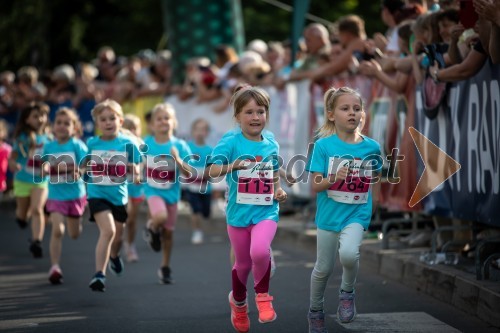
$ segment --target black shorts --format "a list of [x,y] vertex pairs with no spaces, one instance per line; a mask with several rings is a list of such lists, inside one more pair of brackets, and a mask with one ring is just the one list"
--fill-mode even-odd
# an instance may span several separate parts
[[210,217],[211,205],[211,193],[203,194],[186,190],[185,194],[186,198],[190,205],[194,214],[201,214],[204,218],[208,219]]
[[90,221],[95,222],[94,214],[98,213],[103,211],[110,210],[115,222],[125,223],[128,217],[127,209],[127,205],[114,205],[107,200],[103,199],[92,198],[94,199],[88,199],[88,204],[90,212]]

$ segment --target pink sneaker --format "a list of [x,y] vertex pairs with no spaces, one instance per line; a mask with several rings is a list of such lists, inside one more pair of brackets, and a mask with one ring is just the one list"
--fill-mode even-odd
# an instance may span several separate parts
[[139,259],[138,254],[136,249],[135,244],[131,244],[129,245],[128,246],[126,252],[128,262],[137,262]]
[[273,298],[272,296],[271,296],[267,293],[258,293],[255,299],[259,314],[259,322],[262,323],[268,323],[274,321],[277,317],[277,315],[273,308],[272,302]]
[[49,273],[49,281],[54,285],[62,284],[63,280],[63,277],[62,272],[59,266],[57,265],[53,265],[50,270]]
[[231,309],[231,322],[233,326],[237,332],[244,333],[249,332],[250,324],[249,318],[247,313],[248,307],[246,303],[241,306],[237,306],[232,295],[232,290],[228,296],[229,302]]

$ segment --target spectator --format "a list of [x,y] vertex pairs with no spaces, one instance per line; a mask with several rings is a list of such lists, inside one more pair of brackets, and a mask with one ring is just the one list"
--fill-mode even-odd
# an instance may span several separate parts
[[494,64],[500,64],[500,1],[496,0],[492,1],[478,0],[474,0],[474,6],[477,13],[486,20],[490,22],[491,26],[491,32],[488,44],[483,44],[488,46],[489,54]]

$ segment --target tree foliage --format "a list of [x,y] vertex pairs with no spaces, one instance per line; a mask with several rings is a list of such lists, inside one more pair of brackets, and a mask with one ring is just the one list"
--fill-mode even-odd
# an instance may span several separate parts
[[[106,45],[112,46],[118,54],[128,56],[146,48],[157,49],[164,33],[161,0],[75,0],[71,1],[55,0],[1,0],[0,5],[0,55],[0,70],[15,70],[24,65],[32,65],[42,68],[49,68],[62,63],[74,64],[80,61],[88,61],[94,58],[99,47]],[[283,40],[288,38],[291,30],[291,13],[261,0],[241,0],[242,4],[246,41],[258,38],[265,40]],[[381,24],[378,2],[355,0],[334,1],[310,0],[310,13],[332,22],[343,15],[354,13],[364,17],[369,34],[386,29]],[[281,0],[280,2],[291,5],[294,0]]]

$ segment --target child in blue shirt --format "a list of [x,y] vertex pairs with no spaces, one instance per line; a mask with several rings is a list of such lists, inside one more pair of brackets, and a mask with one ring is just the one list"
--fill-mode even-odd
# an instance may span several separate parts
[[207,121],[203,119],[197,119],[192,124],[192,136],[193,140],[187,143],[195,157],[189,162],[192,167],[196,169],[195,175],[192,179],[188,179],[185,185],[185,193],[188,201],[192,209],[191,220],[191,225],[193,232],[191,240],[192,244],[200,244],[203,242],[202,219],[207,219],[210,217],[211,203],[211,186],[204,178],[204,170],[208,157],[212,152],[212,147],[206,145],[205,141],[209,134],[210,129]]
[[32,222],[31,226],[32,236],[30,248],[32,255],[36,258],[41,258],[43,255],[41,244],[44,235],[45,223],[44,207],[47,197],[47,177],[42,175],[42,162],[41,158],[44,144],[50,141],[49,137],[46,135],[47,121],[49,110],[48,104],[33,102],[21,111],[14,133],[14,146],[9,161],[9,167],[14,174],[14,194],[16,198],[16,220],[19,226],[23,229],[28,226],[27,219],[30,211]]
[[43,160],[48,162],[49,172],[48,198],[46,207],[52,227],[52,231],[50,245],[51,267],[49,271],[49,281],[53,284],[60,284],[64,279],[59,265],[62,249],[62,240],[65,230],[64,221],[66,217],[69,236],[73,239],[77,239],[81,231],[81,219],[87,203],[85,186],[80,173],[80,164],[88,153],[86,145],[75,136],[81,134],[81,124],[75,111],[68,108],[60,108],[55,115],[53,130],[55,140],[46,144],[43,151]]
[[277,229],[279,202],[285,201],[287,196],[280,186],[278,170],[278,160],[279,146],[272,136],[262,135],[269,116],[270,99],[265,91],[257,87],[243,85],[237,88],[233,98],[234,116],[242,131],[233,131],[225,135],[216,146],[209,161],[207,173],[212,178],[225,175],[229,189],[226,213],[228,234],[235,256],[235,262],[232,272],[232,290],[228,295],[231,311],[231,323],[238,332],[248,332],[250,325],[248,314],[246,282],[251,269],[254,279],[255,299],[259,313],[259,322],[266,323],[274,321],[277,317],[272,305],[273,298],[269,293],[269,285],[271,265],[270,254],[270,246]]
[[162,257],[161,266],[158,272],[161,284],[169,284],[173,282],[171,277],[170,260],[173,244],[173,234],[177,218],[177,204],[180,199],[180,173],[188,175],[192,172],[188,162],[191,152],[186,142],[175,137],[173,133],[177,126],[177,122],[174,108],[169,104],[158,104],[153,109],[151,117],[151,129],[154,134],[145,139],[145,144],[147,148],[145,173],[147,181],[145,185],[145,193],[151,217],[145,232],[145,238],[156,253],[162,250]]
[[127,212],[126,208],[128,200],[127,181],[127,170],[129,163],[134,165],[134,182],[138,183],[140,179],[138,164],[142,161],[140,152],[135,140],[119,132],[124,121],[122,107],[115,101],[108,99],[96,105],[92,111],[92,116],[101,135],[89,139],[87,143],[89,154],[86,161],[88,180],[87,191],[90,214],[90,220],[96,222],[100,232],[96,248],[96,273],[88,286],[94,291],[105,291],[105,271],[109,261],[109,267],[114,274],[119,275],[123,272],[123,262],[119,256],[121,247],[124,224],[127,219]]
[[342,282],[340,288],[337,314],[340,322],[347,323],[354,320],[356,313],[354,288],[359,264],[360,248],[364,230],[368,227],[372,214],[372,195],[371,184],[375,184],[374,197],[378,195],[379,183],[376,178],[382,167],[380,147],[377,142],[361,134],[359,128],[364,112],[362,99],[358,92],[346,87],[338,89],[332,88],[327,91],[324,98],[325,116],[324,124],[321,126],[311,159],[307,169],[312,175],[312,188],[317,194],[317,210],[316,214],[317,234],[317,259],[311,277],[311,288],[310,309],[308,314],[309,332],[318,333],[326,332],[323,308],[325,287],[332,272],[338,250],[343,269]]

